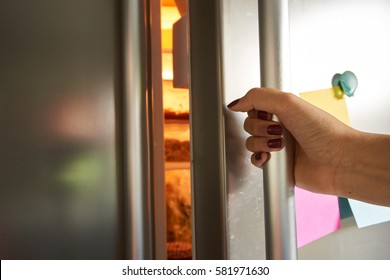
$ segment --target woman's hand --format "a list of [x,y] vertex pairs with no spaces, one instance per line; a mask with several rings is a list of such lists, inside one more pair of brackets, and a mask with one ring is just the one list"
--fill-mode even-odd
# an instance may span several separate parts
[[[287,129],[296,140],[294,158],[294,175],[296,185],[311,191],[329,194],[338,193],[337,186],[339,171],[343,164],[345,151],[348,140],[356,131],[339,121],[329,114],[294,95],[289,93],[284,93],[274,89],[260,88],[254,88],[241,98],[228,105],[229,109],[236,111],[247,112],[248,116],[245,121],[244,128],[250,135],[246,142],[247,149],[252,152],[251,162],[256,166],[261,167],[270,159],[270,152],[281,150],[286,145],[283,136],[283,130]],[[275,114],[280,122],[272,121],[272,114]]]
[[[243,98],[231,102],[228,106],[233,111],[249,112],[244,124],[244,129],[251,135],[246,142],[247,149],[253,153],[251,160],[254,165],[260,167],[266,163],[270,156],[270,152],[281,150],[284,146],[283,129],[287,129],[295,139],[294,168],[294,177],[296,185],[309,191],[352,198],[375,204],[390,206],[390,135],[367,133],[358,131],[344,124],[329,114],[294,95],[289,93],[284,93],[274,89],[260,88],[251,89]],[[280,123],[271,120],[272,114],[276,115]]]

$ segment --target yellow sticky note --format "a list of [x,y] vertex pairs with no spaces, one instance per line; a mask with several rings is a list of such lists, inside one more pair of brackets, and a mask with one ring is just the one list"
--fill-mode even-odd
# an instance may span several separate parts
[[341,121],[348,125],[350,124],[347,107],[344,96],[339,94],[341,89],[338,87],[334,87],[332,88],[326,89],[308,92],[300,93],[300,97],[315,106],[318,107],[332,115]]
[[[298,187],[295,190],[296,217],[297,231],[297,243],[299,247],[329,234],[340,228],[340,213],[337,196],[331,196],[314,193],[303,190]],[[349,118],[346,103],[344,98],[344,94],[340,94],[340,87],[335,87],[316,91],[300,93],[301,98],[329,113],[349,126]]]

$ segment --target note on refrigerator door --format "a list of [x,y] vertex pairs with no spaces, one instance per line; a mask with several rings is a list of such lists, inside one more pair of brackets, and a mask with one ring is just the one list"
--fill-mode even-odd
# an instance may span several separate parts
[[339,87],[334,87],[332,88],[326,89],[309,92],[300,93],[300,97],[303,99],[327,112],[346,124],[350,125],[347,107],[344,96],[338,97],[338,91],[340,91]]
[[358,227],[360,228],[389,221],[390,219],[390,207],[374,205],[351,199],[349,199],[349,202],[356,221]]
[[[302,98],[314,105],[329,113],[343,122],[348,125],[350,124],[348,114],[347,106],[344,97],[341,98],[335,97],[338,96],[337,91],[341,90],[336,87],[332,88],[310,92],[300,93],[301,98]],[[354,200],[348,199],[356,222],[359,228],[376,224],[388,221],[390,221],[390,207],[378,206]],[[337,218],[326,217],[326,223],[332,224]],[[299,238],[299,226],[303,230],[306,225],[302,222],[297,222],[298,226],[298,240]],[[331,212],[335,209],[336,205],[332,202]],[[326,232],[319,229],[318,234]]]
[[296,214],[297,236],[297,244],[299,248],[315,240],[325,236],[335,231],[340,228],[340,214],[338,204],[338,198],[334,196],[325,195],[313,193],[299,188],[295,188],[295,202]]
[[[336,196],[325,195],[309,192],[296,187],[295,195],[296,209],[297,239],[298,247],[301,247],[315,240],[325,236],[339,229],[340,227],[340,214],[338,200]],[[344,97],[337,98],[335,92],[339,89],[335,88],[328,88],[330,89],[319,90],[310,92],[300,93],[301,98],[329,113],[345,123],[349,125],[349,118],[346,103]]]

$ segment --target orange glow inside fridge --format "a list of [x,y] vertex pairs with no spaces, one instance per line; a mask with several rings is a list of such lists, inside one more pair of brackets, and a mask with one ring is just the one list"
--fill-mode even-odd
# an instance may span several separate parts
[[167,214],[167,259],[192,259],[191,201],[190,147],[189,104],[189,92],[188,88],[180,88],[174,87],[173,60],[173,26],[185,13],[185,5],[186,1],[163,0],[161,10],[162,60],[163,96],[164,120],[164,142],[166,210]]

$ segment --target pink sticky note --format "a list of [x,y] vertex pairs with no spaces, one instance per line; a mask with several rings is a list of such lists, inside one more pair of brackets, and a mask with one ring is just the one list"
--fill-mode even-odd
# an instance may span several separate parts
[[325,195],[313,193],[296,187],[295,192],[296,221],[297,225],[297,239],[298,247],[301,247],[313,241],[331,233],[339,229],[340,227],[340,216],[338,200],[336,196]]

